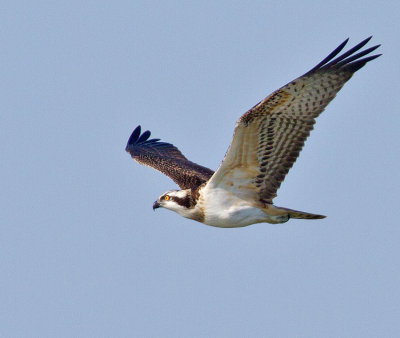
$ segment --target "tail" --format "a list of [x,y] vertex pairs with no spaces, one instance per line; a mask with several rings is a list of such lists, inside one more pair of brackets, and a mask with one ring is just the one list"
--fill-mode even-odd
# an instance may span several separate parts
[[315,214],[294,210],[287,208],[278,207],[279,210],[285,212],[287,212],[289,216],[289,218],[302,219],[322,219],[326,217],[327,216]]

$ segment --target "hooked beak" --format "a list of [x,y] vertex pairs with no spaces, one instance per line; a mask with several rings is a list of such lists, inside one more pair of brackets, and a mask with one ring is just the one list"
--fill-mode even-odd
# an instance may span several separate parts
[[158,201],[155,201],[153,205],[153,210],[156,211],[154,210],[160,207],[160,203],[159,205]]

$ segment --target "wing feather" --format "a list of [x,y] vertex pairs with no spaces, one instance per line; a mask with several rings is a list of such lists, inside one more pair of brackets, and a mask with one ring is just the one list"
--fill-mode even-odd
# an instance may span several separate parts
[[341,55],[337,57],[347,43],[348,39],[341,44],[322,61],[308,72],[274,92],[239,118],[236,124],[231,144],[224,159],[215,173],[208,183],[209,187],[228,189],[244,199],[266,203],[271,203],[277,191],[289,170],[293,165],[304,145],[305,141],[313,128],[315,120],[354,73],[368,62],[381,55],[380,54],[362,58],[376,49],[379,45],[367,49],[356,54],[371,38],[368,38]]
[[126,150],[131,156],[135,160],[139,163],[153,168],[161,172],[172,179],[182,189],[195,189],[202,184],[209,180],[215,171],[189,161],[174,145],[164,142],[160,142],[160,139],[149,139],[151,134],[149,130],[141,134],[141,128],[139,125],[132,133],[127,143]]

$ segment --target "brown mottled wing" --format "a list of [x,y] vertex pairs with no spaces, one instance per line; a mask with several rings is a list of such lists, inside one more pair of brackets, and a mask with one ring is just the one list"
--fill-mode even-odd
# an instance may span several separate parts
[[375,55],[362,58],[380,46],[374,46],[356,54],[353,54],[363,47],[370,39],[369,38],[335,59],[347,42],[348,38],[319,64],[307,73],[274,92],[239,118],[236,124],[232,141],[223,161],[218,169],[208,183],[210,187],[227,189],[244,199],[266,203],[271,203],[281,183],[297,158],[318,116],[352,75],[369,61],[380,55]]
[[131,134],[126,147],[126,151],[131,154],[132,158],[141,164],[149,166],[161,172],[171,178],[182,189],[195,189],[209,179],[213,175],[214,171],[189,161],[176,147],[169,143],[159,141],[159,139],[149,139],[151,134],[149,130],[141,134],[141,128],[139,125]]

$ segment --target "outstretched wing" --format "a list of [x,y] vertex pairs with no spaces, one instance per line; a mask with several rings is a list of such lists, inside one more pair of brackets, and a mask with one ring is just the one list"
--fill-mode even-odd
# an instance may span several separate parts
[[245,199],[260,201],[264,203],[271,203],[281,183],[297,158],[303,146],[313,127],[315,120],[346,82],[350,79],[353,74],[367,63],[380,55],[364,57],[380,46],[375,46],[355,54],[359,50],[369,41],[370,37],[336,58],[347,42],[348,38],[314,68],[302,76],[274,92],[239,118],[236,124],[232,141],[223,161],[208,183],[209,187],[228,189]]
[[169,143],[159,141],[159,139],[149,139],[151,134],[149,130],[141,134],[141,128],[139,125],[131,134],[126,147],[126,151],[131,154],[132,158],[139,163],[153,168],[161,172],[171,178],[182,189],[195,189],[209,179],[213,175],[214,171],[202,166],[196,164],[190,161],[173,145]]

